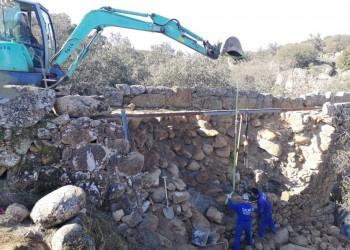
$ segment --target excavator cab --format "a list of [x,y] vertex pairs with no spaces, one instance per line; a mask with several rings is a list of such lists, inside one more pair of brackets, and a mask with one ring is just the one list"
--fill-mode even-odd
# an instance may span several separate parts
[[1,3],[0,10],[0,88],[6,85],[30,85],[41,86],[44,79],[48,81],[52,73],[49,69],[49,59],[56,51],[56,47],[55,36],[51,20],[47,10],[40,4],[27,1],[19,1],[5,1]]

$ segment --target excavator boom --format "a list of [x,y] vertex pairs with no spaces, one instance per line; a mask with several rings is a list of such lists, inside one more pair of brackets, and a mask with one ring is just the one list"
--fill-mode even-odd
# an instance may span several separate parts
[[[104,7],[98,10],[94,10],[85,15],[80,25],[78,25],[62,48],[54,58],[53,63],[62,64],[88,35],[92,30],[102,31],[105,27],[109,27],[113,26],[118,27],[143,31],[161,33],[183,44],[192,49],[213,59],[217,59],[219,55],[208,42],[206,47],[196,43],[199,41],[203,42],[204,40],[199,36],[182,27],[176,19],[169,19],[156,14],[151,14],[141,13],[109,8],[111,7]],[[130,17],[125,14],[141,17],[150,17],[153,22],[149,22]]]

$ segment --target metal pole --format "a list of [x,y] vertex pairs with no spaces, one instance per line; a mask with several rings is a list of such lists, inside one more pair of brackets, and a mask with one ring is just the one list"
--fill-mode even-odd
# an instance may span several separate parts
[[122,123],[125,135],[125,139],[129,141],[130,141],[129,134],[128,125],[126,117],[126,114],[124,109],[122,109],[121,114],[122,119]]
[[[262,109],[240,109],[239,111],[231,110],[223,110],[201,111],[181,111],[165,112],[143,113],[127,113],[128,118],[140,118],[161,117],[184,116],[207,115],[212,115],[210,116],[219,115],[225,115],[234,116],[242,114],[249,114],[272,113],[278,113],[294,111],[304,111],[321,110],[321,107],[303,107],[299,108],[268,108]],[[111,118],[115,118],[116,115],[121,117],[123,112],[126,110],[122,110],[120,114],[116,113],[110,116],[106,115],[98,116],[94,116],[97,118],[106,119]]]

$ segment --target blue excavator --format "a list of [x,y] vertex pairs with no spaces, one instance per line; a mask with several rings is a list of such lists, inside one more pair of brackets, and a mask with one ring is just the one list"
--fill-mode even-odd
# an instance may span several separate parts
[[[0,8],[0,97],[7,97],[6,86],[21,86],[32,85],[45,88],[54,88],[71,77],[76,68],[99,36],[105,27],[115,27],[160,33],[212,59],[217,59],[222,55],[226,55],[236,60],[244,60],[244,54],[239,40],[232,36],[214,45],[183,26],[177,19],[170,19],[154,13],[150,14],[105,7],[88,12],[74,30],[60,49],[58,48],[53,24],[47,9],[39,3],[25,0],[2,0]],[[73,53],[78,54],[65,72],[60,68],[71,57]],[[89,42],[84,42],[87,37]]]

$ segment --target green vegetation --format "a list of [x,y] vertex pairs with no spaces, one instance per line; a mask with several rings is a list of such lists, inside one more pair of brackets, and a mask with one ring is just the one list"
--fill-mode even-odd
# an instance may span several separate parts
[[335,194],[336,199],[342,207],[349,211],[350,207],[350,192],[349,194],[350,186],[350,136],[349,132],[350,124],[350,111],[347,109],[343,109],[341,113],[340,112],[337,121],[339,128],[334,139],[335,151],[330,160],[331,166],[335,170],[338,177],[337,188],[336,186],[337,194]]
[[[313,87],[309,90],[302,88],[293,90],[293,93],[286,91],[284,86],[276,83],[278,75],[284,71],[296,68],[307,70],[313,66],[329,64],[334,68],[334,76],[348,69],[348,54],[344,52],[337,62],[334,54],[345,50],[350,44],[350,35],[338,35],[322,39],[320,34],[312,35],[303,42],[295,44],[289,44],[282,46],[272,42],[268,47],[257,52],[246,51],[247,62],[234,65],[225,58],[213,60],[195,52],[191,53],[176,50],[167,43],[152,46],[150,50],[136,50],[128,38],[122,36],[118,33],[114,33],[109,38],[103,37],[91,48],[90,53],[77,68],[69,82],[73,86],[86,87],[91,91],[93,86],[112,86],[119,84],[157,86],[165,86],[170,87],[174,86],[191,87],[201,86],[210,87],[217,87],[238,86],[242,90],[255,90],[260,92],[283,95],[291,94],[296,95],[316,91],[327,91],[334,89],[341,91],[349,91],[349,85],[346,80],[332,80],[332,85]],[[75,26],[67,15],[62,14],[53,14],[53,20],[57,27],[59,40],[61,44],[65,41]],[[69,65],[67,61],[67,65],[63,65],[63,69]]]
[[337,68],[340,72],[344,72],[345,71],[350,70],[350,45],[348,48],[343,51],[341,55],[337,58],[336,62]]
[[96,245],[100,249],[113,250],[124,250],[128,249],[126,243],[116,231],[116,224],[113,219],[110,215],[102,211],[98,210],[92,207],[90,212],[89,210],[82,218],[81,223],[85,230],[85,233],[91,236],[96,240]]
[[308,65],[316,60],[318,52],[314,45],[310,42],[305,42],[307,43],[297,44],[289,44],[282,47],[278,50],[276,55],[279,62],[282,66],[284,68],[303,68],[308,66]]
[[3,140],[4,138],[4,133],[1,129],[0,131],[0,140]]
[[350,35],[334,35],[336,36],[325,37],[324,40],[324,45],[323,52],[326,53],[335,53],[340,52],[350,45]]

